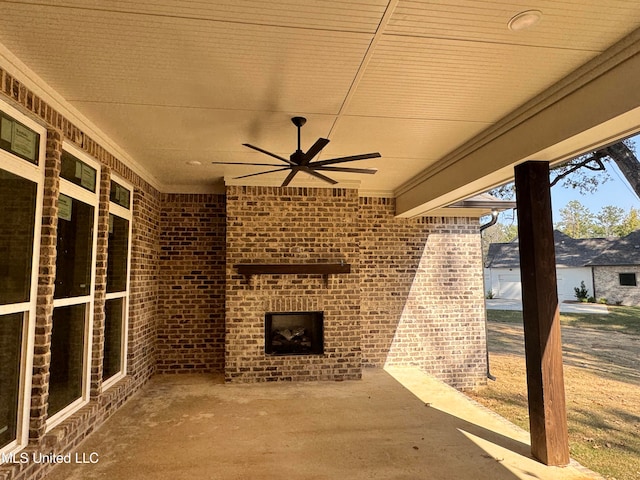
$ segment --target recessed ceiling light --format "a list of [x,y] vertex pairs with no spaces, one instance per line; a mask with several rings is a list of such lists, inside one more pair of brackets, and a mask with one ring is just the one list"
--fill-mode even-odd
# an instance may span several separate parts
[[513,31],[521,31],[529,28],[535,25],[541,20],[542,16],[542,12],[538,10],[528,10],[519,13],[510,19],[508,23],[508,28]]
[[192,161],[187,161],[186,164],[192,166],[198,166],[203,164],[199,161],[195,160],[190,160]]

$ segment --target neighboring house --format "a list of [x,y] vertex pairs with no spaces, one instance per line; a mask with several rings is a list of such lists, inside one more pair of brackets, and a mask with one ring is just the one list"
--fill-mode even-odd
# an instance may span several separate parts
[[595,297],[600,298],[606,298],[610,304],[620,303],[626,305],[640,305],[640,287],[637,280],[640,275],[640,229],[622,238],[611,241],[605,250],[588,264],[593,270],[593,275],[595,286]]
[[[555,243],[558,295],[560,301],[567,301],[576,300],[574,288],[579,287],[582,281],[587,288],[590,296],[594,295],[594,277],[591,263],[608,249],[614,240],[603,238],[575,239],[557,230],[554,233]],[[490,245],[485,264],[485,291],[491,291],[497,298],[514,299],[522,299],[520,276],[518,240],[508,243],[495,243]],[[601,293],[597,291],[597,296],[602,297]]]

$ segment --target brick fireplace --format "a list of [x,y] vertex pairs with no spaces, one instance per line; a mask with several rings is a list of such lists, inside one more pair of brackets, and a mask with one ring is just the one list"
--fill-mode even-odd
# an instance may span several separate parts
[[[331,380],[360,379],[362,370],[358,231],[358,198],[356,190],[315,188],[231,187],[227,188],[227,237],[225,372],[226,381],[240,382],[290,380]],[[323,312],[323,353],[287,355],[274,355],[265,351],[265,316],[274,312]],[[327,263],[350,264],[350,273],[325,274],[307,273],[264,274],[256,275],[239,273],[236,265],[244,264],[323,264]]]

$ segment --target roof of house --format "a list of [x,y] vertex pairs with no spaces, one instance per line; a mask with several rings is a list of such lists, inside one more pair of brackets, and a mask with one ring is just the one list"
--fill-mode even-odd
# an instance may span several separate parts
[[600,254],[592,259],[587,265],[591,266],[640,265],[640,229],[624,237],[611,241],[607,248]]
[[[554,233],[556,262],[557,267],[582,267],[591,265],[594,260],[600,256],[616,241],[608,238],[599,238],[575,239],[555,229]],[[519,256],[519,247],[517,239],[509,243],[493,243],[489,247],[485,268],[519,268],[520,259]]]

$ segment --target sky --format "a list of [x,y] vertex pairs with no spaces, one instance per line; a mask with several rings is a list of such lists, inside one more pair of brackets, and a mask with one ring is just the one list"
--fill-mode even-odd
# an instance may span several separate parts
[[627,211],[632,207],[640,210],[640,200],[635,194],[630,186],[622,174],[618,169],[614,162],[610,161],[606,163],[611,179],[599,186],[597,191],[593,194],[583,195],[572,189],[568,188],[564,188],[560,185],[554,186],[551,191],[552,198],[553,220],[556,224],[560,219],[559,210],[565,207],[569,201],[576,200],[586,207],[593,213],[598,213],[603,206],[611,205],[620,207]]
[[[560,183],[551,189],[553,217],[553,224],[558,223],[561,219],[559,211],[566,206],[569,201],[576,200],[589,209],[593,214],[597,214],[602,207],[610,205],[620,207],[627,212],[633,207],[640,210],[640,201],[626,180],[613,161],[607,161],[606,165],[609,172],[610,180],[599,186],[597,191],[593,194],[582,195],[576,190],[569,188],[564,188]],[[502,213],[499,222],[506,224],[511,224],[514,213],[509,211]],[[640,159],[640,135],[633,137],[636,156]]]

